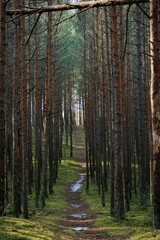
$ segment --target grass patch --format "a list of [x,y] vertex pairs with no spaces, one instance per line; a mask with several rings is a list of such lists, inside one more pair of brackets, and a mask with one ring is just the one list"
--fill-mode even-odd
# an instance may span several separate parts
[[29,201],[30,209],[30,213],[32,213],[28,220],[21,218],[15,218],[9,215],[4,217],[0,217],[0,240],[6,240],[29,239],[36,240],[34,239],[49,240],[53,239],[58,240],[62,237],[69,239],[73,239],[74,233],[73,231],[64,227],[59,224],[59,220],[66,218],[66,212],[67,204],[64,197],[64,192],[66,191],[66,187],[73,182],[77,180],[78,175],[77,170],[80,166],[73,160],[62,160],[59,169],[59,176],[56,184],[54,187],[54,194],[50,195],[46,202],[46,206],[45,210],[41,211],[35,210],[33,202],[35,201],[31,196]]
[[152,224],[152,207],[150,206],[146,207],[148,208],[143,208],[139,206],[137,199],[133,199],[131,203],[131,209],[130,211],[126,213],[126,219],[124,220],[119,221],[114,218],[113,219],[110,215],[110,204],[109,193],[106,193],[106,206],[102,208],[101,201],[101,196],[98,195],[97,187],[96,184],[91,184],[90,187],[90,191],[88,195],[86,195],[85,190],[84,188],[82,193],[83,197],[90,206],[91,210],[96,213],[96,218],[95,227],[98,227],[99,229],[107,231],[109,236],[120,236],[125,239],[138,240],[142,239],[144,240],[148,239],[151,240],[153,239],[160,240],[160,231],[153,229]]

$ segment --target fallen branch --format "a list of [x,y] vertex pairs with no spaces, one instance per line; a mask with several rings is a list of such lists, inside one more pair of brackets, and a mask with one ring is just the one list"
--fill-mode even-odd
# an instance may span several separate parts
[[48,6],[36,8],[35,9],[31,8],[20,9],[8,10],[6,11],[6,15],[10,15],[10,16],[22,14],[20,15],[27,15],[32,14],[37,12],[40,14],[48,12],[61,11],[77,9],[91,8],[98,7],[107,6],[124,5],[129,4],[146,3],[150,1],[148,0],[96,0],[94,1],[86,1],[78,2],[74,4],[61,4]]

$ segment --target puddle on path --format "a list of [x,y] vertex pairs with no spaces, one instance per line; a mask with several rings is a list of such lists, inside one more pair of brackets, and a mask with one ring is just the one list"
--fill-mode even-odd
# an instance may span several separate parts
[[81,207],[83,205],[77,204],[71,204],[71,207],[76,208],[77,208],[77,209]]
[[73,192],[77,192],[81,190],[83,186],[83,183],[82,182],[84,181],[85,177],[86,176],[80,175],[80,179],[73,184],[71,186],[71,191]]
[[80,233],[87,230],[89,228],[87,227],[77,227],[73,228],[74,231],[78,233]]
[[82,219],[86,219],[87,218],[87,214],[83,213],[84,214],[72,214],[71,216],[75,218]]
[[[87,219],[88,217],[89,216],[85,213],[76,213],[79,209],[79,208],[83,207],[79,202],[77,203],[71,204],[71,207],[75,209],[74,211],[75,213],[72,214],[71,217],[81,220],[81,221]],[[81,192],[83,186],[83,182],[85,178],[85,176],[84,175],[80,175],[79,181],[78,179],[74,184],[71,185],[71,191],[72,193]],[[79,226],[73,228],[73,230],[77,233],[81,233],[87,230],[90,227],[84,226],[80,226],[82,222],[81,223],[80,221]],[[74,196],[71,197],[74,198]]]

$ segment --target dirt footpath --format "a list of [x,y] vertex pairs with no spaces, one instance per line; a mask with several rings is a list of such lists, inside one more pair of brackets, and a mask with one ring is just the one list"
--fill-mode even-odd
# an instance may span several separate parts
[[75,237],[74,238],[75,240],[80,239],[78,240],[85,239],[92,239],[92,240],[96,239],[119,240],[123,238],[115,237],[109,237],[106,231],[103,231],[94,227],[94,224],[96,217],[95,213],[91,211],[89,207],[82,197],[81,196],[81,191],[85,184],[85,149],[83,139],[84,139],[82,127],[76,127],[74,134],[74,159],[75,159],[79,162],[81,167],[80,168],[78,172],[79,176],[79,177],[76,182],[72,184],[66,189],[65,193],[65,197],[68,204],[67,214],[67,218],[62,220],[61,220],[60,224],[66,228],[72,229],[75,233]]

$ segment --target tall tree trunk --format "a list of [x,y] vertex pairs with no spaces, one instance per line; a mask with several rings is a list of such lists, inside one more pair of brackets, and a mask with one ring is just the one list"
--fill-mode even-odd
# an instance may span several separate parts
[[[47,41],[47,59],[46,74],[45,93],[45,107],[44,130],[44,154],[42,172],[42,185],[41,202],[42,208],[45,207],[45,200],[47,196],[48,198],[48,172],[47,168],[48,164],[49,148],[49,129],[50,111],[50,107],[51,101],[50,103],[51,85],[51,42],[51,19],[52,13],[48,13],[48,22]],[[48,5],[51,5],[51,0],[48,0]]]
[[114,64],[110,61],[114,59],[112,58],[110,59],[111,50],[110,50],[109,31],[109,27],[108,10],[109,9],[105,8],[105,26],[106,46],[107,66],[107,80],[108,78],[107,85],[107,100],[108,120],[108,131],[107,135],[108,139],[108,161],[110,165],[110,184],[111,188],[110,199],[110,210],[111,216],[114,216],[115,200],[114,181],[114,172],[115,168],[114,153],[114,141],[113,137],[114,121],[114,117],[113,113],[114,107],[114,94],[113,83],[111,75],[111,66]]
[[71,79],[72,81],[71,76],[71,74],[69,74],[68,85],[68,95],[69,111],[69,116],[70,128],[69,132],[70,138],[70,157],[73,157],[73,135],[72,137],[73,133],[73,119],[72,104],[72,86]]
[[146,181],[146,177],[145,158],[145,143],[144,145],[145,137],[145,128],[144,109],[144,94],[143,87],[142,68],[142,47],[141,40],[142,36],[141,23],[141,11],[137,5],[137,55],[138,59],[137,60],[138,88],[138,108],[139,106],[138,113],[138,140],[139,144],[138,144],[139,164],[139,172],[140,192],[140,204],[143,205],[141,206],[146,205],[147,196]]
[[35,37],[34,39],[36,48],[35,57],[35,189],[36,203],[36,207],[39,207],[39,200],[41,185],[41,181],[42,163],[42,116],[41,112],[42,106],[41,85],[40,80],[40,75],[39,56],[40,56],[39,51],[39,37],[38,26],[40,25],[37,25],[35,29]]
[[[49,107],[48,111],[49,115],[49,123],[48,121],[49,127],[49,157],[48,155],[49,159],[49,193],[53,193],[53,186],[54,178],[53,173],[54,175],[53,162],[53,157],[54,153],[53,146],[53,85],[52,68],[52,59],[51,61],[52,53],[51,45],[52,43],[52,34],[51,30],[52,20],[52,14],[49,14],[48,17],[48,37],[49,43],[48,41],[50,51],[47,53],[50,54],[48,65],[49,63],[50,67],[48,70],[50,72],[48,73],[49,81]],[[50,0],[49,2],[50,6],[52,4],[52,0]],[[59,117],[59,112],[58,115]],[[57,151],[59,150],[58,148]]]
[[120,10],[120,52],[120,99],[121,117],[121,130],[122,134],[121,135],[122,153],[122,161],[124,176],[125,201],[126,205],[126,209],[128,212],[130,208],[129,203],[129,161],[129,157],[127,158],[126,139],[126,119],[127,117],[125,111],[125,100],[124,102],[125,94],[125,87],[124,89],[125,84],[124,79],[125,81],[125,71],[124,73],[125,65],[124,46],[123,41],[124,37],[123,26],[123,10],[121,5]]
[[[5,94],[5,112],[6,120],[5,118],[6,124],[5,130],[6,142],[6,156],[5,173],[6,177],[5,182],[6,182],[5,187],[5,191],[6,203],[8,203],[9,197],[9,177],[10,175],[12,180],[13,167],[12,169],[13,159],[13,152],[12,154],[13,148],[13,126],[12,122],[13,106],[13,98],[12,100],[13,92],[13,63],[11,63],[11,66],[7,68],[6,75]],[[14,40],[14,35],[12,30],[11,32],[12,36],[8,36],[12,38],[13,42]]]
[[5,59],[6,39],[6,5],[5,0],[1,0],[0,3],[0,215],[2,215],[4,211],[5,203]]
[[[105,65],[104,45],[104,43],[103,22],[101,19],[101,47],[102,70],[102,74],[101,93],[101,114],[102,118],[101,127],[101,144],[102,158],[103,166],[101,172],[101,181],[102,201],[102,205],[105,206],[105,192],[107,189],[107,162],[106,143],[106,90]],[[103,12],[101,11],[101,18],[102,20],[103,15],[102,16]]]
[[120,97],[120,90],[119,92],[120,86],[119,82],[120,80],[120,70],[118,53],[118,49],[117,28],[117,14],[116,7],[112,7],[111,14],[112,12],[112,20],[111,18],[112,26],[112,46],[113,66],[113,77],[115,84],[114,83],[115,93],[115,201],[115,214],[117,218],[122,219],[125,217],[124,206],[124,199],[123,184],[122,163],[122,154],[121,127],[121,118]]
[[66,90],[67,86],[67,82],[66,84],[67,79],[65,79],[64,82],[64,121],[65,135],[65,143],[67,147],[68,145],[68,116],[67,101],[67,91]]
[[[60,138],[59,140],[60,126],[60,105],[59,86],[59,79],[57,69],[57,63],[58,59],[57,58],[58,54],[57,47],[58,49],[57,42],[57,38],[55,35],[54,43],[54,47],[55,61],[53,67],[53,74],[54,78],[53,87],[54,92],[53,93],[53,102],[54,120],[54,124],[53,128],[54,136],[54,147],[53,152],[54,150],[53,157],[54,162],[53,165],[53,179],[54,183],[55,183],[58,176],[58,169],[59,151],[59,144]],[[65,88],[64,93],[66,98],[66,89]],[[68,111],[66,108],[65,110],[68,112]],[[66,122],[68,120],[65,118]],[[65,105],[66,107],[66,103],[64,103]],[[68,124],[67,122],[65,123]],[[66,84],[65,87],[66,88]],[[66,117],[66,115],[64,116]]]
[[84,40],[83,47],[83,59],[84,83],[84,112],[84,120],[85,134],[85,147],[86,165],[86,192],[88,195],[89,191],[89,160],[88,151],[89,147],[88,140],[89,142],[88,131],[88,117],[87,112],[88,108],[87,93],[87,72],[86,63],[87,61],[86,56],[87,58],[86,53],[87,48],[86,45],[86,16],[84,13],[84,17],[83,34],[83,42]]
[[[20,142],[21,136],[20,129],[21,131],[20,120],[20,95],[19,91],[20,87],[20,71],[19,67],[20,61],[20,53],[19,49],[20,43],[19,37],[20,33],[20,23],[19,19],[15,19],[16,23],[14,26],[14,66],[13,87],[13,214],[17,217],[20,215],[21,211],[21,159]],[[15,7],[16,9],[19,4],[19,0],[18,0],[16,1],[15,2]]]
[[160,61],[160,55],[159,51],[160,49],[159,24],[159,17],[158,15],[160,6],[159,1],[160,0],[151,0],[150,3],[150,14],[151,18],[150,23],[150,31],[151,53],[151,100],[152,118],[152,122],[153,144],[153,159],[151,163],[152,166],[153,164],[153,181],[152,185],[153,191],[153,224],[155,228],[160,229],[160,67],[159,69]]
[[[32,157],[33,153],[32,148],[32,115],[31,111],[32,103],[32,93],[33,89],[32,78],[32,68],[31,63],[32,65],[31,56],[31,44],[29,40],[28,47],[28,63],[27,75],[28,81],[28,87],[27,92],[28,90],[28,96],[27,113],[27,149],[28,167],[28,194],[32,194],[33,178],[33,168]],[[28,21],[29,29],[31,28],[31,16],[30,16]],[[31,6],[30,4],[29,6]]]
[[[26,57],[25,30],[25,16],[22,16],[21,23],[22,28],[21,31],[21,54],[22,60],[21,58],[22,66],[22,110],[22,160],[23,180],[23,196],[22,201],[23,199],[23,214],[24,218],[28,219],[28,168],[27,149],[27,89],[26,70]],[[25,0],[22,0],[22,6],[25,6]]]

